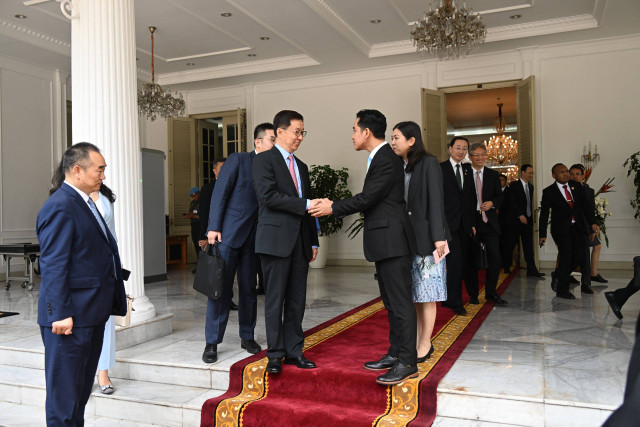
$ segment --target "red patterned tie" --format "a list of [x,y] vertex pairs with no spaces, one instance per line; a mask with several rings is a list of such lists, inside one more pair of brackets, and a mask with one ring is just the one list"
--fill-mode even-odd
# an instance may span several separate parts
[[[571,193],[568,190],[567,185],[563,185],[563,186],[567,200],[568,203],[572,209],[574,208],[574,204]],[[575,219],[572,215],[572,222],[575,222]]]
[[293,180],[296,190],[297,194],[300,195],[296,176],[295,172],[293,156],[291,153],[288,158],[289,160],[289,171]]

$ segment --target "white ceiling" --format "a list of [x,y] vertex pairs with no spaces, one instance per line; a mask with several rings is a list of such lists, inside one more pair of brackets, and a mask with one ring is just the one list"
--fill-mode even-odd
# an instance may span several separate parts
[[[148,26],[157,26],[155,35],[156,71],[159,83],[174,85],[187,89],[273,79],[279,77],[299,76],[410,62],[422,59],[409,42],[410,22],[420,19],[430,2],[423,0],[135,0],[138,70],[150,72],[150,42]],[[488,28],[488,41],[481,48],[480,53],[519,47],[615,36],[640,32],[640,0],[468,0],[467,4],[480,13]],[[69,72],[70,68],[70,22],[60,12],[59,3],[53,0],[25,7],[22,0],[0,0],[0,57],[12,58]],[[28,19],[16,19],[15,14],[24,14]],[[522,15],[521,19],[509,19],[514,14]],[[370,23],[373,18],[383,20],[378,24]],[[222,11],[233,15],[227,18],[221,16]],[[264,36],[271,38],[265,41],[259,39]]]

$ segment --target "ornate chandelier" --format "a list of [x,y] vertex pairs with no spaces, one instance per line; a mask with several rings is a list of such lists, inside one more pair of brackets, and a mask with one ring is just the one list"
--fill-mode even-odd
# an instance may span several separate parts
[[467,8],[465,3],[462,8],[456,7],[455,0],[439,0],[434,12],[432,4],[421,20],[417,21],[411,33],[412,42],[419,52],[437,56],[441,60],[452,60],[466,55],[474,48],[478,48],[485,41],[487,32],[486,28],[479,15],[475,14],[471,8]]
[[513,139],[509,136],[503,135],[506,128],[506,121],[502,114],[502,109],[503,103],[498,103],[499,116],[494,120],[494,125],[497,135],[492,136],[488,142],[486,140],[488,160],[492,166],[503,167],[508,167],[516,163],[518,158],[518,141]]
[[151,60],[152,82],[144,84],[138,91],[138,98],[139,114],[150,118],[153,122],[159,116],[163,118],[179,117],[185,114],[185,102],[181,94],[179,96],[174,96],[170,93],[166,91],[159,85],[155,84],[154,67],[154,33],[157,27],[149,27],[151,35]]

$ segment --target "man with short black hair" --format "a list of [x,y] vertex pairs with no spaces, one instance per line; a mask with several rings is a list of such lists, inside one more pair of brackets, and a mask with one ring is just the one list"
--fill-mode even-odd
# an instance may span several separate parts
[[[462,303],[462,281],[464,277],[468,292],[469,284],[467,277],[471,260],[471,236],[475,234],[474,211],[476,200],[472,175],[471,166],[463,161],[467,154],[470,142],[464,137],[456,136],[450,141],[448,150],[450,155],[449,159],[441,163],[443,174],[444,197],[445,214],[452,237],[449,243],[450,252],[447,256],[447,301],[442,303],[443,307],[450,308],[456,315],[465,315],[466,311]],[[479,304],[478,299],[470,300],[471,304]]]
[[377,383],[384,385],[393,385],[418,375],[416,346],[417,326],[416,313],[412,299],[412,285],[411,268],[412,256],[416,251],[415,234],[408,216],[404,196],[404,172],[402,161],[385,140],[386,117],[378,110],[359,110],[354,121],[352,140],[356,151],[365,150],[370,153],[367,160],[367,172],[362,192],[348,199],[332,201],[324,199],[309,211],[315,216],[332,215],[341,217],[358,212],[364,212],[364,253],[367,260],[375,263],[380,293],[389,317],[389,347],[387,353],[378,360],[366,362],[364,368],[370,370],[390,370],[377,378]]
[[509,186],[508,195],[509,214],[507,223],[509,231],[509,240],[505,251],[509,254],[509,261],[511,261],[513,250],[519,239],[521,239],[521,246],[527,266],[527,276],[544,279],[544,273],[540,273],[536,267],[533,249],[533,219],[534,207],[533,203],[534,191],[534,187],[530,182],[533,178],[534,172],[532,164],[523,164],[520,169],[520,179],[514,182]]
[[276,133],[276,146],[255,158],[253,164],[253,180],[259,208],[258,221],[255,243],[255,252],[259,254],[266,284],[265,307],[265,322],[267,337],[267,372],[272,375],[281,373],[283,357],[286,364],[292,364],[302,369],[313,369],[317,366],[303,355],[304,336],[302,325],[305,308],[309,262],[313,262],[317,255],[318,239],[315,220],[307,213],[313,201],[309,199],[311,190],[307,165],[293,154],[299,147],[307,133],[304,127],[303,116],[296,111],[284,110],[276,114],[273,125]]
[[[567,299],[575,299],[574,295],[569,291],[569,277],[574,268],[582,263],[585,255],[586,237],[592,230],[597,233],[600,229],[596,222],[595,216],[587,201],[582,186],[577,182],[569,180],[569,171],[563,163],[557,163],[552,168],[552,176],[556,181],[544,189],[542,195],[539,234],[539,243],[542,247],[547,241],[547,228],[549,221],[549,213],[551,209],[551,234],[558,248],[558,265],[557,274],[553,274],[557,279],[557,286],[552,279],[552,288],[556,293],[557,297]],[[581,291],[586,294],[594,294],[589,285],[582,284]],[[583,219],[582,214],[587,219],[586,223]]]
[[257,155],[272,148],[273,129],[265,130],[263,125],[258,133],[263,133],[266,137],[257,144],[254,151],[247,153],[235,153],[230,155],[220,170],[211,200],[209,220],[207,231],[208,244],[219,242],[219,250],[225,264],[222,297],[218,300],[208,299],[205,328],[206,345],[202,358],[205,363],[214,363],[217,359],[217,345],[222,343],[228,320],[234,281],[237,272],[238,284],[238,316],[241,347],[251,354],[256,354],[262,350],[254,338],[254,331],[257,318],[257,297],[256,290],[257,256],[255,252],[255,239],[258,215],[258,203],[254,189],[252,173],[252,164]]
[[111,314],[125,316],[127,307],[120,260],[117,244],[89,194],[99,190],[105,177],[106,163],[98,148],[91,143],[78,143],[66,150],[62,160],[62,168],[65,174],[64,183],[46,201],[38,214],[36,229],[41,248],[40,265],[42,279],[38,302],[38,320],[44,345],[46,388],[46,417],[48,425],[83,425],[85,408],[91,393],[102,347],[105,324]]

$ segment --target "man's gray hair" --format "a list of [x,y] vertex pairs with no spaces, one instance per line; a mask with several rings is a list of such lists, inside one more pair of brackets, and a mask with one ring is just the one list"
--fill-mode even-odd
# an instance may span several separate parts
[[482,142],[476,142],[472,143],[469,149],[469,152],[472,152],[479,148],[483,149],[483,150],[486,154],[487,150],[486,145]]

